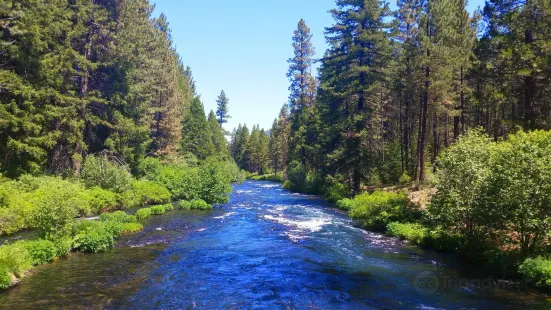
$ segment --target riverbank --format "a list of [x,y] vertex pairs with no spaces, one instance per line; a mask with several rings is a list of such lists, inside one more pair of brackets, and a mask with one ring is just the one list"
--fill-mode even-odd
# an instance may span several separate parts
[[[235,184],[229,202],[208,212],[189,210],[175,210],[162,216],[153,216],[144,221],[144,231],[121,237],[113,250],[92,255],[75,253],[52,264],[42,265],[19,285],[0,293],[0,309],[21,307],[36,308],[62,308],[68,305],[76,309],[99,308],[107,309],[136,308],[189,308],[194,307],[204,309],[245,308],[276,309],[284,307],[303,309],[417,308],[428,307],[445,309],[512,308],[546,309],[549,305],[544,296],[522,288],[518,289],[499,284],[490,289],[470,284],[489,277],[458,266],[451,256],[420,249],[400,240],[360,229],[352,219],[321,197],[293,193],[272,182],[247,181],[242,184]],[[421,286],[423,277],[436,278],[441,283],[435,291],[427,291]],[[445,284],[446,279],[462,280],[455,287]]]
[[152,216],[162,215],[175,209],[182,210],[211,210],[213,206],[200,199],[189,201],[182,200],[178,202],[142,208],[131,215],[121,211],[110,213],[102,213],[99,217],[92,219],[81,219],[73,224],[70,233],[54,238],[24,239],[0,246],[0,289],[6,289],[17,285],[34,267],[49,263],[59,258],[68,256],[73,252],[95,253],[107,251],[115,246],[117,239],[121,236],[136,233],[144,228],[142,222]]

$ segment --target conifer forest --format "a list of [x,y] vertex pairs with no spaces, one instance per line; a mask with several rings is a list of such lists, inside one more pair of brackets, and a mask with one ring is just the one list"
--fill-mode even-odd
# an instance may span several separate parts
[[[232,83],[206,101],[197,87],[210,81],[197,79],[172,34],[206,31],[208,21],[194,29],[173,28],[168,22],[195,14],[191,6],[185,16],[165,15],[149,0],[0,0],[0,308],[189,308],[330,309],[392,308],[548,308],[551,271],[551,0],[489,0],[473,11],[466,0],[334,0],[328,14],[332,22],[324,26],[325,51],[313,43],[314,32],[307,18],[294,21],[286,49],[290,52],[286,69],[287,89],[278,89],[288,97],[265,129],[254,118],[238,125],[231,120],[244,113]],[[214,39],[203,49],[223,53],[232,48]],[[450,277],[470,284],[471,298],[462,286],[450,288]],[[481,289],[475,284],[489,277],[492,289]],[[44,282],[51,285],[55,295],[44,295]],[[268,113],[259,101],[254,114]],[[70,284],[56,274],[63,274],[80,285]],[[306,1],[305,7],[315,8],[317,1]]]

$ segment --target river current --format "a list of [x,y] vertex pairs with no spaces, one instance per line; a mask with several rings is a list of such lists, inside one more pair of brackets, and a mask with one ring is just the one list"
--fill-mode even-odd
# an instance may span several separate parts
[[419,249],[399,240],[358,228],[347,215],[319,197],[292,193],[281,188],[279,183],[248,181],[235,186],[229,204],[214,207],[214,211],[175,211],[149,219],[143,232],[121,238],[114,250],[97,254],[76,254],[36,268],[17,286],[0,293],[0,309],[68,308],[77,309],[356,309],[551,309],[551,302],[544,296],[523,288],[521,283],[513,283],[486,276],[484,271],[461,267],[449,256]]

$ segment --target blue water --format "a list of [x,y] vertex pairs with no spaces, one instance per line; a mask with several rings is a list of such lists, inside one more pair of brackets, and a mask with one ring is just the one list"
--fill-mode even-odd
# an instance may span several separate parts
[[497,281],[484,275],[483,270],[459,269],[451,257],[413,247],[404,242],[360,229],[346,215],[319,197],[290,193],[276,183],[248,181],[235,187],[230,202],[210,212],[196,211],[178,211],[152,218],[143,232],[122,239],[115,250],[105,253],[92,255],[80,254],[38,268],[18,286],[0,294],[0,308],[101,308],[124,309],[408,309],[438,309],[533,308],[550,309],[551,305],[544,296],[523,289],[511,288],[512,283]]

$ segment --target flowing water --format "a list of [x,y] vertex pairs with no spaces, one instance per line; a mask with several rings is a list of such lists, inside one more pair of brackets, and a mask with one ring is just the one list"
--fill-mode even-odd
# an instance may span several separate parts
[[451,257],[413,247],[403,242],[357,228],[347,216],[319,197],[290,193],[276,183],[248,181],[235,187],[230,202],[212,211],[173,211],[163,216],[152,217],[140,233],[122,238],[115,249],[101,254],[76,254],[36,268],[18,286],[0,293],[0,308],[11,309],[61,308],[162,309],[381,309],[483,309],[487,308],[550,309],[551,303],[545,296],[520,288],[518,284],[492,279],[479,270],[461,270]]

